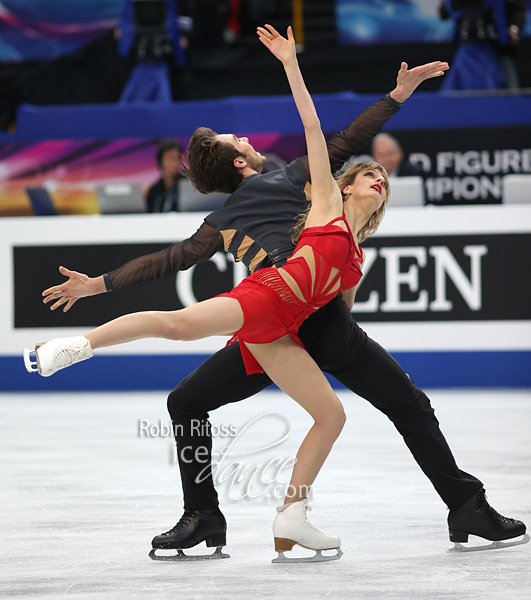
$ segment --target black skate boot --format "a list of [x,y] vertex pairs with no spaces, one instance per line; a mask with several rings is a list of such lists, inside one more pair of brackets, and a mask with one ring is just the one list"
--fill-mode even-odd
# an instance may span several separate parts
[[[485,489],[481,490],[458,509],[449,512],[448,521],[450,541],[457,543],[468,542],[468,535],[474,535],[495,542],[512,539],[526,534],[526,527],[524,523],[501,515],[489,505],[485,493]],[[488,546],[481,546],[481,548],[500,547],[504,544],[496,544]],[[529,541],[529,536],[525,535],[524,540],[510,544],[523,543]]]
[[[209,510],[185,511],[178,523],[170,530],[153,538],[152,543],[152,549],[149,555],[153,560],[202,560],[216,558],[226,558],[230,556],[221,552],[222,547],[226,545],[226,521],[220,510],[218,508]],[[207,547],[216,547],[214,554],[197,556],[185,555],[181,550],[194,547],[205,540]],[[158,549],[177,549],[177,555],[163,556],[155,554]]]

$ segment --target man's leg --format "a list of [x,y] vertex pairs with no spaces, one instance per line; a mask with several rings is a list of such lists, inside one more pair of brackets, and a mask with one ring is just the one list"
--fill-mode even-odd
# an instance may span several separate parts
[[271,384],[271,380],[265,373],[247,376],[238,344],[231,344],[210,357],[194,371],[180,382],[169,395],[167,406],[176,432],[177,454],[183,487],[184,509],[190,510],[218,507],[217,493],[214,488],[211,471],[212,438],[210,433],[209,412],[227,404],[237,402],[254,395]]
[[418,464],[430,480],[441,497],[450,509],[459,507],[482,487],[482,483],[474,477],[460,470],[441,431],[428,397],[412,383],[397,362],[380,346],[366,335],[353,320],[348,309],[341,300],[336,299],[324,309],[330,308],[308,332],[302,328],[299,334],[309,351],[321,368],[331,374],[348,388],[368,401],[391,420],[403,438]]
[[420,467],[450,510],[458,508],[482,488],[483,484],[479,479],[459,469],[448,444],[442,432],[429,399],[425,393],[411,382],[400,366],[384,349],[371,339],[367,338],[363,361],[358,368],[346,373],[339,373],[334,376],[347,387],[368,401],[386,415],[393,423],[405,442]]
[[177,454],[184,496],[184,515],[174,528],[164,534],[155,537],[152,543],[154,548],[190,548],[205,540],[209,547],[225,545],[226,522],[218,507],[218,500],[211,472],[212,442],[208,412],[218,407],[250,397],[270,385],[271,381],[265,373],[247,376],[238,344],[231,344],[210,357],[193,372],[180,382],[168,397],[168,408],[174,428],[177,447]]
[[308,319],[299,332],[299,336],[312,356],[321,368],[331,374],[347,387],[370,402],[391,420],[401,435],[418,463],[450,510],[449,521],[450,531],[456,522],[461,530],[489,539],[505,539],[525,533],[525,524],[499,516],[486,502],[481,481],[458,468],[451,451],[441,431],[433,409],[426,394],[412,383],[397,362],[380,346],[366,335],[353,320],[347,308],[341,300],[336,299],[316,313],[317,319]]

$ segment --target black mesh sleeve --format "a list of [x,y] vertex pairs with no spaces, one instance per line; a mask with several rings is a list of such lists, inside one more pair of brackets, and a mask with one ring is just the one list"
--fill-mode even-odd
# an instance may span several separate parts
[[[387,94],[362,112],[343,130],[335,134],[327,143],[332,173],[340,169],[348,158],[362,150],[366,145],[381,129],[390,118],[396,114],[402,105]],[[307,172],[309,181],[309,171],[308,156],[299,159],[300,166]]]
[[206,261],[217,252],[224,249],[223,237],[219,231],[207,223],[203,223],[196,233],[189,238],[179,243],[174,244],[159,252],[139,257],[112,271],[104,276],[107,291],[117,290],[127,286],[161,278],[181,270],[185,270],[196,264]]

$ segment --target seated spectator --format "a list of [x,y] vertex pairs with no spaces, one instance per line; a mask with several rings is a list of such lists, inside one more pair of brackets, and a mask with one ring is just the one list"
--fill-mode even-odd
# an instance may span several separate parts
[[176,211],[180,211],[179,200],[178,181],[183,178],[181,171],[183,150],[181,144],[175,140],[167,139],[163,139],[159,144],[157,152],[157,162],[161,172],[161,178],[149,188],[147,196],[147,212],[154,213]]
[[404,153],[397,139],[386,133],[380,133],[373,138],[371,149],[373,159],[384,167],[390,176],[421,176],[423,172],[421,167],[413,164],[404,158]]

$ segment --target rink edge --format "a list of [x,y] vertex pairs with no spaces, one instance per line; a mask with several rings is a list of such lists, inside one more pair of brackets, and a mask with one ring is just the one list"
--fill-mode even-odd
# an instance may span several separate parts
[[[171,390],[176,384],[204,361],[209,355],[194,354],[190,355],[130,355],[126,356],[110,355],[102,356],[58,373],[49,379],[26,373],[21,356],[0,356],[0,392],[63,391],[92,391]],[[397,352],[392,354],[420,388],[483,388],[488,387],[511,388],[531,388],[531,351],[483,351],[479,352]],[[330,377],[331,384],[338,389],[343,387]]]

